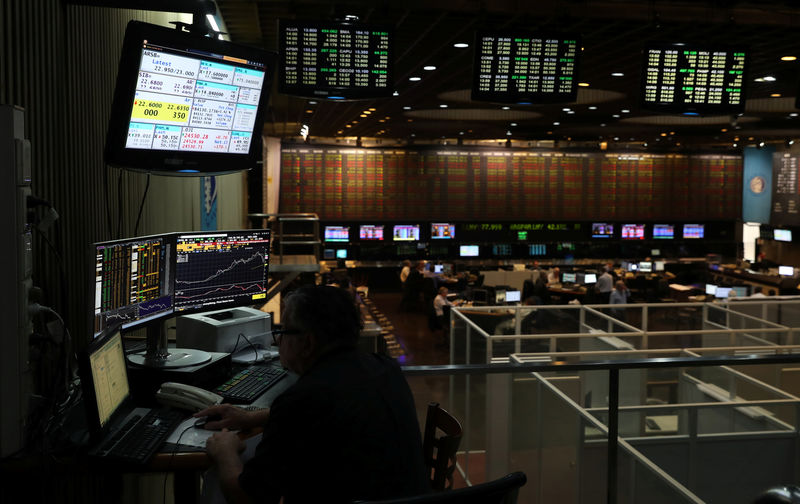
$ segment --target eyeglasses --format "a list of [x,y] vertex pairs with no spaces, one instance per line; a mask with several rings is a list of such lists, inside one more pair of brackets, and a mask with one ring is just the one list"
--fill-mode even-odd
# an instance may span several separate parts
[[301,334],[302,331],[294,329],[285,329],[282,328],[278,329],[274,329],[271,331],[274,345],[279,346],[283,335]]

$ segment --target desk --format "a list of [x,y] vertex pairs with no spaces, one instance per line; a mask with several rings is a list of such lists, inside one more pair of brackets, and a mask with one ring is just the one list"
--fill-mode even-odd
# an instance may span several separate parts
[[566,288],[560,287],[548,287],[547,289],[549,293],[560,300],[559,302],[553,304],[565,304],[574,299],[583,299],[587,293],[587,289],[583,287]]
[[[183,445],[177,445],[168,443],[151,460],[144,469],[149,472],[175,472],[174,493],[175,503],[196,503],[200,495],[200,474],[211,466],[211,461],[203,448]],[[297,376],[290,373],[261,395],[248,407],[261,409],[269,407],[276,398],[296,382]],[[260,434],[260,429],[240,432],[240,438],[245,439]]]

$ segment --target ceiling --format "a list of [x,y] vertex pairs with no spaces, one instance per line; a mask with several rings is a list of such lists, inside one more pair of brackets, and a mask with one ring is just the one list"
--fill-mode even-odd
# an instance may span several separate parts
[[[781,144],[800,135],[800,117],[792,115],[800,78],[800,61],[781,62],[782,55],[800,56],[800,9],[794,1],[744,2],[725,0],[699,1],[489,0],[406,0],[402,2],[301,0],[215,0],[232,41],[273,50],[277,49],[277,20],[281,18],[305,20],[329,20],[357,14],[362,22],[388,24],[395,26],[395,97],[376,100],[338,102],[291,97],[273,91],[264,134],[286,138],[298,136],[301,124],[308,124],[311,138],[355,137],[376,138],[387,144],[461,138],[466,143],[487,139],[521,142],[554,141],[564,145],[603,141],[654,148],[731,150],[762,141]],[[584,50],[579,61],[578,79],[591,85],[580,89],[576,103],[551,105],[511,105],[507,111],[499,104],[470,101],[473,38],[475,30],[505,28],[580,33]],[[694,117],[660,115],[639,108],[640,51],[647,42],[694,42],[748,47],[751,53],[746,86],[746,110],[744,116]],[[758,82],[754,79],[769,75],[776,78],[771,82]],[[467,50],[453,47],[455,42],[469,42]],[[369,107],[376,110],[365,118],[359,116]],[[425,65],[435,65],[437,70],[423,71]],[[409,77],[423,78],[413,83]]]

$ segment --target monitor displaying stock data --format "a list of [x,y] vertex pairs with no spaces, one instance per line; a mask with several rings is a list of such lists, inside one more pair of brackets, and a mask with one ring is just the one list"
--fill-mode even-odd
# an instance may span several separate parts
[[550,35],[510,30],[506,31],[480,31],[476,33],[473,73],[472,100],[510,103],[574,102],[577,95],[577,65],[581,45],[576,35]]
[[745,73],[748,56],[744,48],[718,48],[676,43],[674,44],[654,44],[645,48],[642,70],[642,104],[644,108],[666,112],[693,114],[726,114],[743,112],[745,101]]
[[316,22],[289,20],[281,19],[279,23],[279,33],[280,72],[279,89],[282,93],[299,96],[335,99],[365,99],[391,96],[393,91],[393,59],[392,28],[385,26],[336,21]]

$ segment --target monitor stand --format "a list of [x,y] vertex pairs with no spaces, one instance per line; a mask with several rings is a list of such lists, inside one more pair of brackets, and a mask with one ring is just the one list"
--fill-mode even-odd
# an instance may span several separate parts
[[212,358],[211,354],[202,350],[179,348],[168,348],[166,331],[163,320],[159,320],[146,325],[146,351],[134,353],[127,356],[129,362],[134,365],[151,368],[162,369],[173,369],[193,366],[210,362]]

